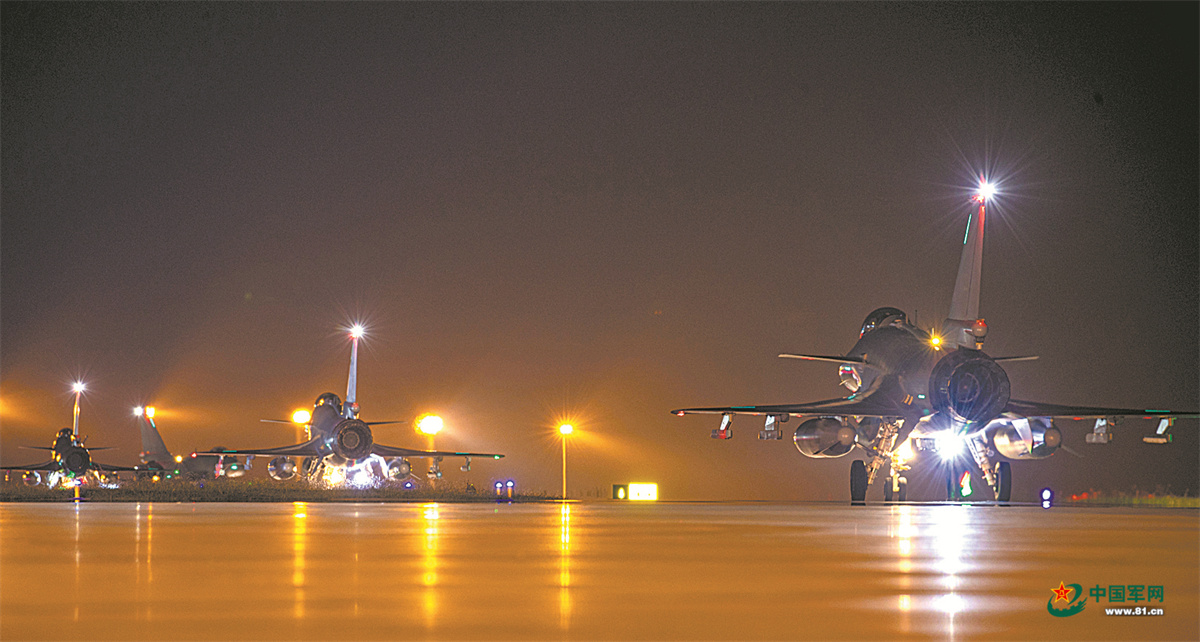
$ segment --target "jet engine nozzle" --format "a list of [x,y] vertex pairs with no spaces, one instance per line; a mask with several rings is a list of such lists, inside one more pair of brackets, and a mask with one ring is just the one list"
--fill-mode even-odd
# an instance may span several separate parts
[[268,463],[267,470],[270,477],[278,481],[285,481],[295,476],[296,472],[296,465],[294,461],[287,457],[276,457]]
[[1010,394],[1010,382],[1003,368],[981,351],[960,347],[939,360],[932,370],[929,385],[931,405],[939,412],[947,412],[954,420],[964,423],[985,423],[997,417],[1008,403]]
[[856,430],[838,418],[828,417],[823,417],[806,421],[797,428],[794,435],[794,442],[797,448],[803,455],[813,458],[834,458],[844,456],[852,450],[856,437]]
[[82,475],[89,469],[91,462],[90,455],[86,449],[78,446],[70,446],[61,453],[61,463],[69,472],[75,475]]
[[348,460],[357,460],[365,458],[370,454],[373,443],[371,430],[365,423],[356,419],[346,419],[337,425],[334,431],[333,440],[333,447],[334,453]]

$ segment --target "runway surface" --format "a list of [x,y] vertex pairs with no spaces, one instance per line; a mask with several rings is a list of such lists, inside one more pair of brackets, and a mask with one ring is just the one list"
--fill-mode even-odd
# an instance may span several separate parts
[[[1197,511],[928,505],[854,507],[843,505],[646,503],[500,504],[19,504],[0,504],[0,638],[5,640],[640,639],[730,640],[759,639],[905,639],[1194,640],[1200,638],[1200,515]],[[1059,583],[1081,585],[1084,594],[1103,586],[1106,598],[1087,597],[1081,613],[1061,616],[1080,596],[1056,601],[1060,616],[1049,613]],[[1112,606],[1163,610],[1160,616],[1106,616]],[[1140,587],[1163,587],[1161,600],[1132,602],[1128,597]],[[1111,586],[1125,588],[1126,603],[1108,600]]]

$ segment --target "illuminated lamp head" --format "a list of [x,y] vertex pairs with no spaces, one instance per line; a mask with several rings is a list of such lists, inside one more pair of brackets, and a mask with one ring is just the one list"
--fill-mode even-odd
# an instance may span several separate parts
[[935,335],[930,335],[930,344],[935,350],[940,349],[942,342],[942,337]]
[[291,418],[294,423],[303,425],[308,423],[311,419],[311,413],[304,409],[299,409],[294,412]]
[[156,409],[152,406],[149,406],[144,409],[145,416],[151,419],[154,419]]
[[574,430],[573,424],[565,423],[560,425],[558,429],[559,433],[564,436],[571,435]]
[[133,408],[133,412],[134,416],[139,417],[143,416],[144,409],[141,406]]
[[418,431],[427,435],[433,436],[439,433],[444,426],[443,420],[440,416],[432,415],[425,415],[418,419],[416,426]]

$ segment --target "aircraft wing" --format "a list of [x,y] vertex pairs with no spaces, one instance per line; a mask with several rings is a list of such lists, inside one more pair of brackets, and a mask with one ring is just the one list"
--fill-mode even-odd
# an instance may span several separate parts
[[674,409],[671,413],[681,416],[687,414],[724,414],[779,415],[787,414],[806,415],[880,417],[898,417],[919,414],[919,409],[901,402],[906,397],[901,393],[897,394],[900,385],[890,377],[883,377],[880,384],[860,393],[853,394],[848,397],[796,404]]
[[1074,406],[1051,404],[1010,399],[1004,411],[1028,417],[1098,418],[1105,417],[1124,416],[1149,418],[1158,417],[1192,418],[1200,417],[1200,412],[1194,411],[1184,412],[1156,409],[1136,409]]
[[91,466],[93,468],[101,471],[108,472],[135,471],[140,469],[135,467],[121,466],[100,463],[92,461]]
[[42,463],[20,466],[4,466],[0,467],[0,470],[17,470],[46,472],[61,471],[62,469],[59,463],[51,460]]
[[271,455],[294,456],[322,456],[329,453],[328,449],[322,449],[324,442],[323,438],[317,437],[305,443],[281,447],[258,449],[246,449],[238,450],[228,449],[220,451],[209,451],[196,454],[209,455]]
[[426,451],[411,449],[388,446],[376,443],[372,447],[372,453],[384,457],[423,457],[427,458],[438,457],[470,457],[491,458],[498,459],[505,456],[501,454],[460,452],[442,451]]

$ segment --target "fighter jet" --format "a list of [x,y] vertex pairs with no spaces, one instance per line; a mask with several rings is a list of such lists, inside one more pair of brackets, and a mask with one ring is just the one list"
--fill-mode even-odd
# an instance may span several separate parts
[[78,381],[73,387],[75,398],[73,427],[58,430],[51,447],[22,446],[29,449],[49,450],[52,454],[50,460],[34,464],[15,466],[2,466],[0,470],[15,470],[26,471],[23,480],[27,485],[34,486],[42,482],[42,473],[46,473],[50,485],[55,486],[61,479],[70,485],[87,482],[89,472],[98,481],[109,481],[113,473],[120,471],[133,471],[135,468],[98,463],[92,460],[90,450],[102,450],[108,448],[98,448],[88,449],[78,435],[79,409],[79,399],[86,386]]
[[1015,460],[1043,459],[1062,448],[1062,432],[1056,421],[1095,419],[1093,432],[1087,436],[1087,443],[1108,443],[1110,425],[1123,417],[1158,418],[1157,434],[1143,438],[1148,443],[1169,443],[1168,430],[1177,417],[1197,417],[1197,412],[1059,405],[1013,399],[1010,395],[1010,381],[1001,363],[1033,359],[1037,356],[991,357],[982,350],[989,326],[978,314],[986,207],[995,187],[981,179],[980,189],[972,199],[979,209],[969,220],[949,314],[938,330],[927,330],[910,323],[904,311],[886,306],[871,312],[863,322],[857,343],[843,357],[784,353],[778,357],[837,363],[841,383],[851,392],[847,397],[806,403],[677,409],[672,414],[721,414],[721,426],[711,432],[713,439],[729,439],[734,415],[765,416],[765,424],[759,439],[782,439],[780,425],[795,417],[802,420],[793,437],[800,454],[814,458],[842,457],[860,449],[868,458],[850,463],[850,491],[852,503],[861,504],[884,464],[889,464],[889,479],[884,488],[885,501],[906,501],[907,482],[903,474],[917,451],[937,451],[947,463],[947,499],[956,500],[969,493],[968,453],[1000,503],[1011,499],[1012,472],[1008,461],[992,461],[999,456]]
[[298,458],[303,458],[303,472],[310,481],[338,485],[352,482],[366,473],[365,467],[372,463],[380,464],[384,476],[398,480],[409,478],[412,468],[408,458],[427,458],[433,460],[427,475],[430,479],[441,479],[440,462],[446,457],[462,457],[465,461],[462,470],[469,471],[472,457],[500,459],[502,454],[443,451],[426,451],[383,445],[374,442],[371,426],[398,423],[394,421],[366,422],[359,419],[360,407],[356,399],[357,363],[358,342],[365,332],[363,326],[355,325],[348,330],[352,345],[346,397],[344,403],[335,393],[327,392],[317,396],[309,422],[305,426],[308,440],[299,444],[274,448],[213,451],[205,454],[220,455],[273,456],[268,465],[268,475],[277,480],[292,479],[300,469]]
[[[210,455],[193,452],[187,457],[172,455],[165,445],[154,421],[156,410],[154,406],[140,407],[134,408],[134,415],[138,418],[143,451],[139,454],[143,465],[136,467],[139,474],[158,480],[178,477],[194,480],[215,478],[224,476],[234,478],[244,475],[246,468],[233,456]],[[214,447],[212,451],[223,451],[223,447]]]

